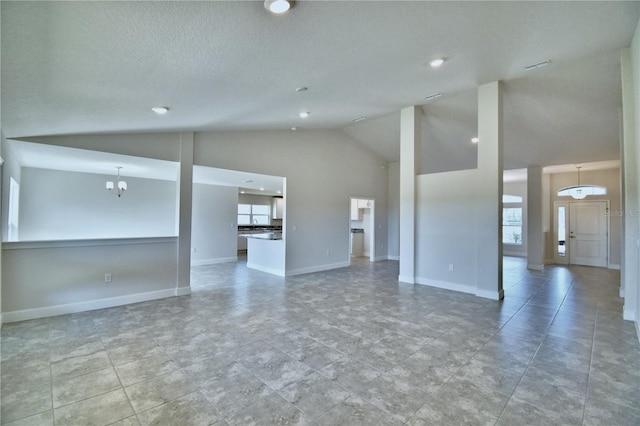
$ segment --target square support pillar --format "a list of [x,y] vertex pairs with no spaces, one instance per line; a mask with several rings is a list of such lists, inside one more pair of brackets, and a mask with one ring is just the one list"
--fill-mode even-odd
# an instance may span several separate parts
[[532,166],[527,168],[527,268],[540,271],[544,269],[544,242],[543,219],[543,194],[542,167],[538,166]]
[[416,204],[415,183],[416,179],[418,154],[421,141],[421,122],[422,110],[418,105],[401,109],[400,185],[400,232],[399,255],[399,281],[409,283],[415,283],[415,218]]
[[186,295],[190,293],[191,242],[192,200],[193,176],[194,140],[194,132],[186,132],[180,134],[180,167],[178,179],[178,216],[179,220],[178,227],[178,270],[177,277],[176,296]]
[[480,86],[478,90],[478,178],[476,183],[477,207],[477,272],[476,295],[482,297],[498,300],[503,299],[504,295],[503,289],[502,256],[502,214],[503,168],[502,85],[500,80]]

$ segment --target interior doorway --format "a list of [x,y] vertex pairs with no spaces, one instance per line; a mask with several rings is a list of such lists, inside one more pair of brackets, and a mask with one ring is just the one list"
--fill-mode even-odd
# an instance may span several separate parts
[[603,267],[608,267],[609,249],[609,219],[607,213],[609,209],[609,200],[585,201],[554,202],[554,208],[555,262],[561,264],[566,264]]
[[349,259],[356,258],[368,258],[372,263],[375,259],[375,198],[356,197],[352,196],[349,201],[350,202],[349,217],[350,228],[349,239]]

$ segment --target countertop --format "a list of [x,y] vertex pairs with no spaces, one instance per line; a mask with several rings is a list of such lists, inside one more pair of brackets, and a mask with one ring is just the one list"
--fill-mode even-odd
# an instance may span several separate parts
[[268,232],[264,233],[259,233],[249,234],[239,235],[240,237],[267,240],[282,240],[282,232]]

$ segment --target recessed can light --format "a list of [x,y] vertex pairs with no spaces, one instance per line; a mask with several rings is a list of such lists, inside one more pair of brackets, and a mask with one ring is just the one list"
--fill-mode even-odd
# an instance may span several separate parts
[[425,100],[430,101],[438,98],[442,96],[442,93],[439,92],[428,96],[424,98]]
[[266,189],[262,187],[261,186],[260,191],[264,191]]
[[477,144],[479,142],[479,138],[477,137],[473,137],[471,140],[472,143]]
[[354,122],[358,122],[362,121],[366,119],[366,117],[362,116],[355,118],[350,121]]
[[300,118],[306,118],[311,114],[308,112],[300,112],[299,115]]
[[267,0],[263,3],[266,9],[273,13],[280,14],[285,12],[291,8],[291,2],[286,0]]
[[166,114],[169,110],[169,108],[167,107],[152,107],[151,110],[157,114],[161,114],[159,115]]
[[291,129],[289,130],[293,131],[297,131],[297,127],[291,127]]
[[445,61],[445,59],[443,58],[437,58],[430,61],[429,64],[432,68],[437,68],[441,66]]
[[296,92],[303,92],[308,90],[308,88],[303,86],[304,87],[300,87],[296,88]]

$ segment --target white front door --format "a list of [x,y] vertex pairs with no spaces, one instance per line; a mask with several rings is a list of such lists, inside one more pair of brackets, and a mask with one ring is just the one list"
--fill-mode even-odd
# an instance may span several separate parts
[[608,236],[607,201],[591,201],[587,202],[570,202],[569,231],[569,255],[571,264],[602,267],[607,267],[608,253]]

